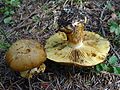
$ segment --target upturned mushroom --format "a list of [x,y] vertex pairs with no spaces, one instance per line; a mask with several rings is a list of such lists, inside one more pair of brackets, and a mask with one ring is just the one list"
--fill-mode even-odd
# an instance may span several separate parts
[[36,41],[32,40],[28,40],[24,39],[23,40],[19,40],[12,44],[12,45],[7,52],[5,57],[8,64],[13,70],[20,72],[21,76],[23,77],[27,77],[29,78],[33,76],[33,74],[41,72],[44,72],[45,68],[44,62],[46,59],[46,54],[44,49],[41,44]]
[[64,32],[59,32],[51,36],[47,41],[45,47],[47,55],[47,58],[53,61],[60,63],[69,64],[73,64],[77,66],[93,66],[103,62],[108,54],[110,48],[110,44],[108,40],[105,39],[99,35],[93,32],[88,31],[84,31],[84,24],[79,22],[75,22],[73,25],[75,30],[71,32],[68,33],[68,30],[61,30]]

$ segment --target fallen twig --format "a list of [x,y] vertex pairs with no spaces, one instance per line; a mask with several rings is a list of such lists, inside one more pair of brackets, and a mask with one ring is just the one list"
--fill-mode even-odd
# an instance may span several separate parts
[[32,90],[31,81],[30,83],[30,78],[28,78],[29,88],[29,90]]
[[1,88],[2,86],[2,90],[5,90],[5,88],[1,82],[0,83]]
[[120,56],[117,51],[116,52],[114,48],[111,44],[110,46],[112,50],[118,58],[120,61]]

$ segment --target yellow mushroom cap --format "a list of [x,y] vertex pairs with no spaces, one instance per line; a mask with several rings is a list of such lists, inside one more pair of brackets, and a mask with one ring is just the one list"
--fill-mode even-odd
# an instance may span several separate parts
[[44,49],[41,44],[36,41],[32,40],[28,40],[22,39],[24,40],[19,40],[12,44],[12,45],[7,52],[5,57],[7,62],[13,70],[22,72],[23,71],[29,70],[40,66],[46,59],[46,54],[44,50]]
[[75,48],[70,46],[67,40],[67,37],[65,33],[63,32],[59,32],[50,37],[47,41],[45,47],[47,55],[47,58],[53,61],[61,63],[73,64],[79,66],[93,66],[98,64],[104,61],[108,53],[110,48],[109,43],[109,41],[108,41],[99,35],[94,33],[95,32],[83,31],[84,33],[84,35],[83,40],[81,45],[81,43],[76,45]]

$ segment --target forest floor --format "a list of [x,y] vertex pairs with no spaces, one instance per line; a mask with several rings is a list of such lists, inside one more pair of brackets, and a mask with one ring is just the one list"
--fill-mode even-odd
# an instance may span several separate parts
[[[34,39],[41,43],[44,47],[46,39],[48,39],[51,35],[55,34],[58,30],[54,25],[55,19],[55,17],[57,17],[54,12],[55,11],[69,4],[69,5],[73,5],[77,7],[81,7],[85,9],[82,11],[86,13],[84,14],[89,17],[89,22],[86,26],[86,30],[95,32],[106,38],[110,41],[111,45],[111,49],[110,49],[108,57],[112,55],[116,55],[120,61],[120,35],[119,37],[115,35],[116,34],[110,32],[108,22],[110,20],[116,18],[114,11],[120,12],[120,1],[118,0],[109,1],[105,0],[87,0],[80,3],[78,2],[72,2],[75,0],[23,0],[22,1],[19,7],[15,8],[15,12],[12,16],[12,20],[15,22],[11,24],[5,24],[4,17],[5,19],[4,14],[0,13],[0,29],[2,33],[0,35],[0,40],[6,42],[10,44],[16,41],[24,38],[29,39]],[[106,72],[95,73],[94,67],[87,69],[83,68],[79,68],[72,66],[61,65],[61,64],[53,62],[49,60],[48,59],[45,63],[47,67],[44,73],[39,74],[34,76],[30,79],[22,78],[19,74],[19,73],[14,71],[6,64],[5,59],[4,57],[7,50],[8,49],[2,49],[1,47],[0,52],[0,90],[120,90],[120,75],[112,73]],[[109,7],[109,3],[111,3],[113,7],[109,8]],[[108,59],[107,57],[106,62],[106,64]],[[80,0],[76,0],[74,1],[78,1]],[[118,23],[120,23],[119,21],[118,19]]]

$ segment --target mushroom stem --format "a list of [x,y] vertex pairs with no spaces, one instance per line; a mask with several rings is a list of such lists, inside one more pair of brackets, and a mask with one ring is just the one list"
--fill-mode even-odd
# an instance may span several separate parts
[[36,74],[42,72],[44,72],[46,68],[46,66],[43,62],[40,66],[32,69],[21,72],[20,73],[21,76],[27,78],[32,78],[32,77],[36,72]]
[[82,44],[83,39],[84,35],[83,30],[84,32],[84,24],[82,23],[78,23],[76,24],[75,25],[75,31],[71,33],[66,33],[69,44],[74,47],[80,47]]

